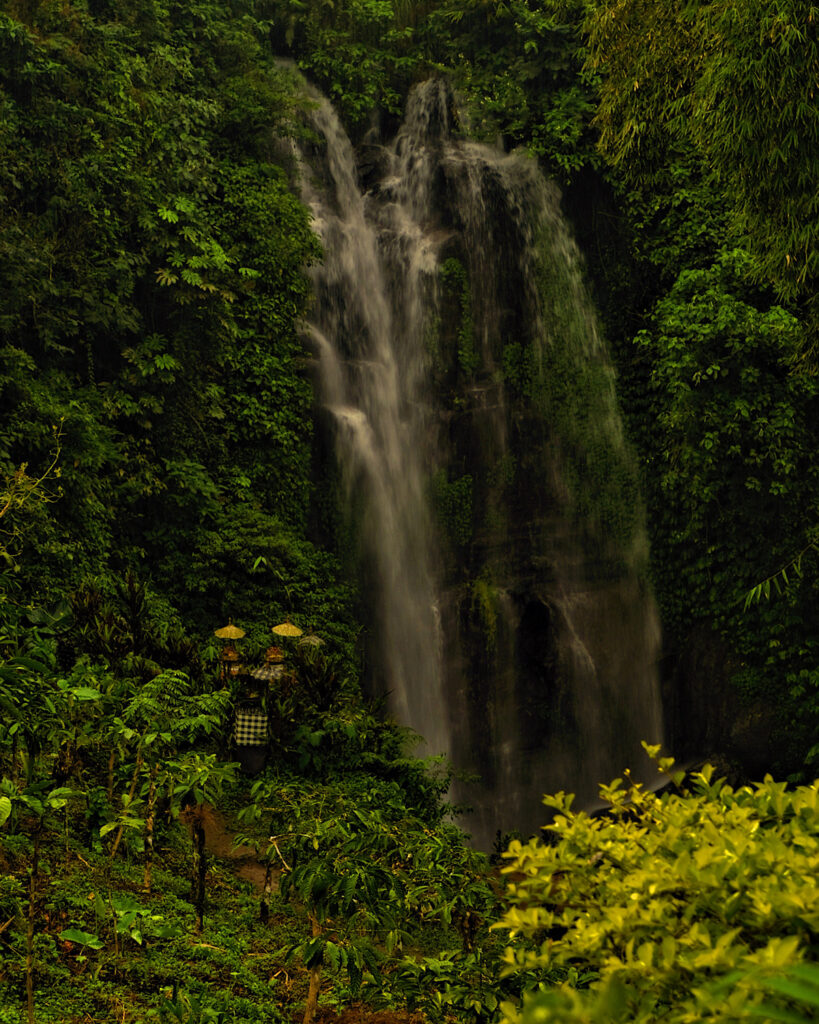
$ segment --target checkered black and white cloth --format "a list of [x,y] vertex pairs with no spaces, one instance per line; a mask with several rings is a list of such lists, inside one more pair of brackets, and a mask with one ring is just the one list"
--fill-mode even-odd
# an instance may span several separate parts
[[268,724],[267,715],[262,709],[243,709],[235,711],[234,732],[234,741],[238,746],[253,745],[261,745],[266,743],[268,738]]
[[278,679],[284,674],[284,666],[281,664],[266,664],[250,672],[250,677],[258,681],[269,682]]

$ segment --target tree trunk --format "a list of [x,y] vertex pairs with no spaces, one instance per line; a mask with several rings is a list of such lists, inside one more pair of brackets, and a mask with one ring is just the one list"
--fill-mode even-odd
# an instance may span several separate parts
[[[130,787],[128,796],[129,800],[129,808],[133,800],[135,795],[143,760],[141,749],[137,756],[136,764]],[[123,835],[125,827],[123,822],[119,827],[109,857],[109,870],[113,863],[115,856]]]
[[34,967],[33,946],[35,931],[35,915],[37,887],[39,868],[40,829],[39,825],[34,835],[33,860],[30,875],[28,917],[26,937],[26,987],[28,1024],[34,1024],[35,1020],[34,1011]]
[[272,889],[272,862],[269,858],[266,863],[263,891],[260,906],[260,922],[266,925],[269,920],[269,903],[270,893]]
[[[310,973],[308,993],[303,1020],[302,1024],[312,1024],[315,1017],[320,984],[321,964],[316,964],[311,969]],[[321,933],[321,929],[317,919],[314,915],[311,915],[312,933],[313,937],[317,937]]]
[[206,882],[206,865],[205,832],[202,817],[202,808],[198,806],[194,819],[194,835],[196,854],[195,893],[196,921],[196,930],[200,934],[203,929]]
[[114,771],[116,760],[116,745],[113,745],[109,757],[107,775],[107,797],[109,804],[113,804],[114,776]]
[[150,894],[152,890],[152,869],[154,850],[154,833],[156,790],[156,776],[157,770],[155,765],[151,770],[147,803],[147,812],[145,826],[146,833],[145,846],[144,887],[146,893]]

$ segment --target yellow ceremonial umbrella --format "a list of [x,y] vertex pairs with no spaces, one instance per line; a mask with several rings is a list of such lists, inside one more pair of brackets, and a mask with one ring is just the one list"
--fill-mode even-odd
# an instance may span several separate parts
[[229,620],[229,624],[214,631],[214,635],[218,638],[224,640],[233,640],[240,639],[245,636],[245,631],[235,625]]
[[239,654],[231,641],[242,639],[245,635],[245,631],[234,624],[229,620],[228,625],[214,631],[215,636],[224,642],[220,657],[220,673],[223,680],[240,675],[242,671],[242,667]]
[[303,636],[303,631],[288,620],[283,623],[281,623],[272,627],[272,632],[280,636],[293,638]]

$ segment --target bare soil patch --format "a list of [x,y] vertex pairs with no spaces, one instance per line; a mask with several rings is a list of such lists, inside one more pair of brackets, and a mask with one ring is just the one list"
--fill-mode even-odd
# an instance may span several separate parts
[[[231,863],[233,870],[238,877],[248,881],[261,891],[264,887],[265,875],[265,866],[257,860],[254,850],[248,846],[233,847],[234,830],[228,827],[223,816],[219,810],[208,804],[204,804],[197,812],[204,828],[206,848],[209,854]],[[187,810],[180,817],[189,828],[192,824],[193,810]],[[280,872],[273,870],[274,889]]]
[[381,1010],[375,1011],[362,1004],[355,1004],[338,1012],[325,1008],[319,1008],[316,1014],[316,1024],[426,1024],[426,1020],[421,1014],[398,1010]]

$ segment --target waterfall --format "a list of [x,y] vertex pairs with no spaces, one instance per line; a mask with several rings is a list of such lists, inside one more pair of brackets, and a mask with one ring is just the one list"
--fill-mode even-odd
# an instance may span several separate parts
[[433,451],[429,439],[430,411],[425,387],[423,335],[429,303],[426,299],[436,275],[435,248],[412,214],[418,178],[396,156],[401,201],[382,205],[379,217],[357,187],[354,151],[327,99],[317,98],[311,122],[326,144],[324,175],[317,181],[302,159],[302,189],[325,247],[324,263],[314,271],[315,309],[309,332],[318,354],[321,396],[336,425],[336,443],[347,503],[359,507],[362,554],[373,595],[371,631],[378,637],[374,655],[379,687],[389,695],[390,708],[397,720],[424,736],[427,753],[449,753],[442,675],[441,639],[436,604],[434,531],[426,494],[426,472]]
[[317,142],[298,146],[300,186],[324,246],[324,261],[312,270],[315,300],[306,334],[316,358],[318,398],[331,425],[344,505],[355,533],[368,617],[372,685],[387,698],[391,715],[424,737],[420,753],[447,753],[457,767],[480,774],[478,784],[462,784],[457,794],[476,808],[466,826],[483,846],[491,843],[496,829],[531,831],[544,821],[539,797],[554,788],[570,790],[589,803],[599,784],[629,767],[641,772],[640,740],[659,741],[662,730],[657,675],[660,627],[646,578],[647,546],[636,464],[625,440],[615,397],[614,376],[582,278],[579,257],[559,210],[559,194],[530,159],[459,139],[453,99],[446,83],[435,78],[412,89],[403,124],[390,142],[373,135],[365,141],[369,167],[366,188],[360,186],[356,153],[327,100],[314,94],[310,119]]

